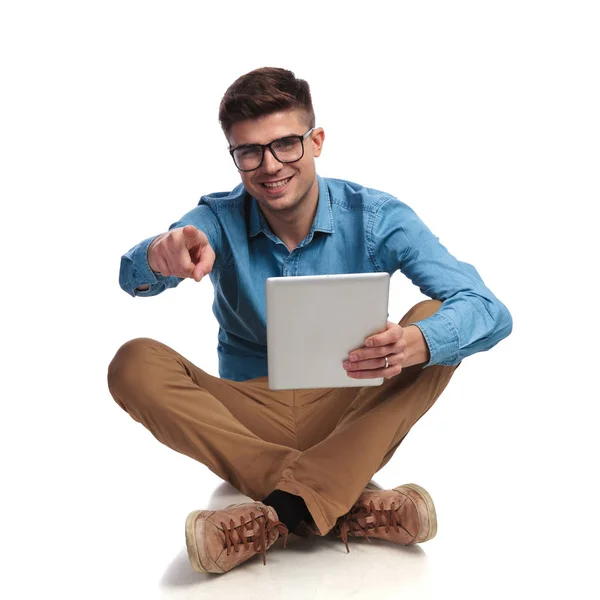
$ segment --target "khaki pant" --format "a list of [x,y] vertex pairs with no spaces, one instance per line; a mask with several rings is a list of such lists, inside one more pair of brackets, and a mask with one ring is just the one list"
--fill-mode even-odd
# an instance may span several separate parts
[[[435,365],[424,369],[420,365],[410,366],[378,387],[270,391],[266,377],[239,382],[212,377],[164,344],[147,338],[140,338],[124,343],[108,367],[108,383],[111,394],[119,405],[167,446],[200,462],[244,494],[256,500],[262,500],[275,488],[303,497],[321,535],[326,535],[338,518],[349,510],[374,474],[386,464],[410,429],[428,410],[446,387],[456,367]],[[399,322],[403,326],[424,319],[437,311],[442,304],[434,299],[417,303]]]

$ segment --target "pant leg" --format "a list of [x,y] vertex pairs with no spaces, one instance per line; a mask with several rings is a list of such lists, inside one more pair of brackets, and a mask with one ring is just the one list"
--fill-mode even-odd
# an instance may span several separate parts
[[166,345],[148,338],[139,338],[125,343],[117,352],[108,369],[108,387],[116,402],[134,419],[142,424],[160,441],[171,448],[204,464],[214,473],[246,495],[256,500],[263,499],[274,489],[284,467],[300,455],[295,434],[294,418],[285,392],[268,390],[267,378],[237,382],[212,377]]
[[[391,456],[413,425],[426,413],[446,387],[456,367],[436,365],[423,369],[421,365],[413,365],[377,387],[345,388],[347,406],[334,429],[327,437],[306,450],[285,468],[276,488],[303,497],[322,536],[332,528],[338,518],[349,510],[372,477]],[[404,326],[434,314],[442,304],[438,301],[426,300],[413,307],[399,323]],[[320,420],[319,411],[327,409],[325,397],[322,406],[316,402],[312,418]]]

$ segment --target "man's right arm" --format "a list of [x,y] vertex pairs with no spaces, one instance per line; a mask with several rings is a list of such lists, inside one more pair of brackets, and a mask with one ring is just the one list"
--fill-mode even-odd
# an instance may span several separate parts
[[144,240],[129,250],[121,259],[119,282],[122,289],[132,296],[154,296],[169,288],[175,287],[186,278],[193,278],[198,281],[212,270],[216,255],[222,255],[222,235],[221,226],[211,208],[204,204],[196,207],[184,215],[181,219],[170,226],[167,232]]
[[119,277],[119,281],[121,288],[131,296],[154,296],[170,288],[176,287],[184,279],[174,276],[164,277],[159,273],[152,270],[148,260],[148,250],[151,244],[158,236],[154,236],[139,243],[122,256],[121,261]]

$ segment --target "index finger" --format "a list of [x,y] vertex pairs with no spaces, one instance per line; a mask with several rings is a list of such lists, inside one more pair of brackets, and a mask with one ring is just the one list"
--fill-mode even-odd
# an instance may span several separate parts
[[198,246],[202,246],[207,243],[207,239],[205,234],[200,230],[195,227],[190,225],[184,226],[182,231],[184,236],[185,244],[188,249]]

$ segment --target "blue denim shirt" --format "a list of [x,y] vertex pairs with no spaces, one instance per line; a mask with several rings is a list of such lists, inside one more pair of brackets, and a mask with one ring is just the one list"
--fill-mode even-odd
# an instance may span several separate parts
[[[319,177],[319,199],[316,215],[308,236],[291,252],[271,230],[258,205],[241,184],[232,191],[203,196],[197,205],[169,228],[194,225],[206,234],[216,254],[215,264],[210,277],[214,287],[213,311],[219,324],[218,344],[219,372],[222,378],[240,381],[267,375],[267,354],[265,281],[268,277],[368,272],[402,272],[428,297],[444,301],[441,307],[433,316],[414,323],[421,329],[430,351],[430,361],[425,365],[456,365],[469,355],[490,349],[512,331],[512,319],[508,310],[485,285],[474,267],[453,257],[410,207],[388,194],[346,181]],[[154,235],[129,250],[121,259],[120,286],[132,296],[153,296],[178,285],[184,279],[152,273],[148,263],[147,252]],[[135,290],[144,284],[151,285],[147,291]]]

